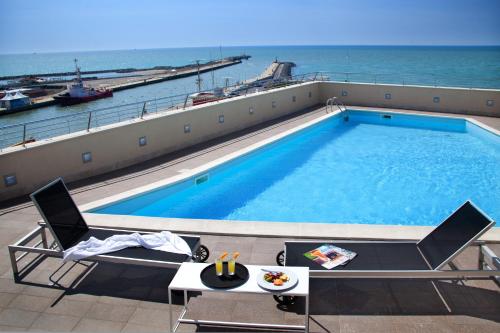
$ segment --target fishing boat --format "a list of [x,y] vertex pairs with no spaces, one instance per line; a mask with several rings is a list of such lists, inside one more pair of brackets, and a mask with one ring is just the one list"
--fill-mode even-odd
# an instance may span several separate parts
[[77,63],[77,59],[75,59],[76,75],[76,82],[75,82],[68,86],[68,92],[58,95],[54,96],[54,99],[64,106],[68,105],[72,105],[91,101],[103,98],[112,97],[113,95],[112,90],[106,89],[96,89],[89,87],[84,86],[81,76],[80,68]]

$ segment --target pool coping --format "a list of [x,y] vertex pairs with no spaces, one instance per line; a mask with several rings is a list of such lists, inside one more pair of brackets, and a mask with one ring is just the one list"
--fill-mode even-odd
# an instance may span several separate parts
[[[358,224],[344,224],[284,222],[262,222],[222,220],[170,218],[86,213],[82,213],[87,223],[91,226],[130,230],[160,231],[165,230],[183,234],[215,235],[226,236],[283,238],[318,239],[349,239],[372,240],[419,240],[423,238],[433,230],[435,226],[412,226],[390,225]],[[488,243],[500,243],[500,228],[492,228],[478,239]]]
[[[188,219],[88,213],[86,211],[145,193],[161,187],[170,186],[204,173],[211,169],[222,165],[237,158],[248,154],[267,145],[341,113],[342,112],[338,110],[318,117],[278,134],[272,136],[222,157],[216,159],[192,169],[184,170],[179,174],[159,181],[79,206],[89,225],[100,227],[107,227],[128,229],[167,230],[183,233],[210,234],[244,236],[277,237],[291,238],[296,237],[304,238],[343,239],[421,239],[435,227],[427,226],[379,225],[367,224],[292,223],[288,222],[244,221],[201,219]],[[381,108],[374,108],[366,109],[361,107],[351,106],[349,110],[356,110],[383,113],[419,115],[425,117],[463,119],[472,123],[481,128],[500,136],[499,131],[475,119],[466,116],[422,114],[400,110],[389,110]],[[479,239],[490,242],[500,242],[500,228],[493,228]]]
[[351,110],[356,111],[356,110],[366,112],[381,112],[391,114],[396,114],[415,115],[423,117],[441,118],[452,119],[462,119],[467,121],[495,135],[500,136],[500,131],[473,118],[469,117],[465,115],[460,115],[456,114],[452,116],[451,115],[435,114],[437,115],[431,114],[416,113],[420,111],[412,112],[401,111],[391,110],[387,110],[379,108],[375,108],[365,109],[361,107],[355,107]]

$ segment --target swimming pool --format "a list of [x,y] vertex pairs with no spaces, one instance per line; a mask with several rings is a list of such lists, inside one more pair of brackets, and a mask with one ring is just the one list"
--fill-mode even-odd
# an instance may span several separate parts
[[211,219],[245,221],[262,221],[413,225],[436,225],[467,199],[471,199],[496,221],[500,214],[500,137],[464,119],[352,110],[348,110],[278,141],[189,179],[93,209],[94,213],[197,219]]

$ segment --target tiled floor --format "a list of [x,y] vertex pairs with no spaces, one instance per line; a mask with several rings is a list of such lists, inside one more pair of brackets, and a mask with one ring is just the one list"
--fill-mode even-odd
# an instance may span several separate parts
[[[167,287],[175,271],[162,269],[110,264],[84,266],[68,264],[53,277],[63,287],[55,287],[49,284],[49,279],[61,262],[52,258],[45,258],[25,276],[21,283],[14,283],[6,247],[34,228],[39,217],[34,207],[28,203],[20,202],[16,205],[12,202],[2,204],[3,210],[0,214],[0,246],[2,250],[0,265],[0,331],[31,330],[37,331],[134,332],[168,332],[168,314]],[[446,307],[429,281],[403,280],[386,281],[378,280],[311,280],[311,331],[316,332],[500,332],[500,293],[497,285],[491,281],[440,281],[436,283],[451,312]],[[287,119],[283,122],[228,138],[225,142],[212,142],[208,145],[179,154],[158,159],[108,175],[70,185],[75,199],[81,204],[136,187],[175,173],[190,164],[199,164],[315,117],[323,111],[319,109]],[[302,322],[303,306],[302,300],[287,308],[279,308],[270,296],[213,294],[191,294],[189,317],[202,319],[252,321],[297,324]],[[201,240],[213,253],[236,250],[241,252],[240,262],[258,264],[273,264],[275,254],[282,248],[284,239],[278,238],[235,237],[204,235]],[[458,267],[475,269],[477,262],[477,248],[470,248],[456,259]],[[179,331],[235,331],[227,329],[182,325]],[[174,302],[175,313],[180,312],[181,295],[176,295]],[[493,249],[500,254],[500,245],[493,245]],[[498,129],[497,120],[488,120]]]

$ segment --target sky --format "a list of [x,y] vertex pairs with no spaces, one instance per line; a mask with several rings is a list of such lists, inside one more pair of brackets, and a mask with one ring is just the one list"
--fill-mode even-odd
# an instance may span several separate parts
[[281,0],[253,0],[249,1],[229,0],[34,0],[15,1],[0,0],[0,53],[19,53],[158,48],[212,46],[285,45],[500,45],[500,0]]

